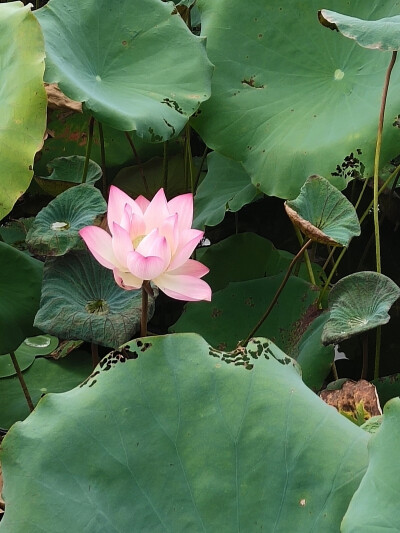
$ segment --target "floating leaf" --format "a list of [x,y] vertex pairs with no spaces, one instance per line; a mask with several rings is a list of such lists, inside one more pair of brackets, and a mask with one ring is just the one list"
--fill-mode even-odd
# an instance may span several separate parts
[[84,244],[79,234],[79,230],[88,225],[94,224],[100,215],[106,212],[107,205],[99,190],[90,185],[83,184],[67,190],[55,198],[44,208],[40,211],[26,237],[26,241],[30,250],[37,255],[58,256],[62,255],[74,248],[84,248]]
[[83,9],[81,0],[51,0],[45,6],[35,12],[44,33],[46,52],[46,82],[57,82],[61,90],[72,99],[83,102],[85,108],[91,112],[95,118],[117,129],[127,131],[136,130],[138,135],[152,142],[161,142],[178,135],[183,128],[189,117],[210,94],[210,81],[212,69],[205,52],[204,39],[194,36],[170,4],[154,0],[135,0],[118,4],[118,9],[113,9],[108,0],[86,0]]
[[30,5],[23,6],[21,2],[0,3],[0,48],[2,56],[0,74],[1,97],[0,104],[0,166],[2,174],[0,182],[0,219],[10,212],[16,201],[27,189],[31,180],[34,155],[41,147],[46,126],[46,96],[43,84],[44,60],[44,48],[43,37],[38,24],[30,9]]
[[[277,0],[244,2],[239,0],[197,0],[202,17],[202,35],[207,36],[207,54],[216,68],[212,79],[212,96],[190,121],[209,147],[242,163],[255,186],[268,195],[291,199],[297,196],[307,177],[312,174],[321,174],[342,189],[350,178],[373,175],[375,143],[381,94],[388,62],[386,54],[374,54],[321,27],[316,16],[321,6],[321,0]],[[399,14],[399,4],[390,0],[371,2],[360,0],[325,0],[323,6],[368,19]],[[400,132],[389,121],[385,124],[381,160],[383,165],[399,153]],[[385,112],[388,117],[395,117],[400,111],[400,69],[394,68]]]
[[[48,167],[51,172],[49,176],[34,177],[42,189],[53,196],[56,196],[73,186],[77,184],[81,184],[82,180],[85,161],[85,157],[76,155],[66,157],[60,157],[55,159],[48,164]],[[89,160],[87,175],[85,183],[92,185],[102,177],[102,171],[99,165],[93,161]]]
[[252,370],[226,363],[231,354],[217,353],[198,336],[190,334],[147,338],[128,342],[126,356],[114,352],[104,358],[84,385],[66,393],[46,395],[27,421],[14,426],[3,441],[2,465],[5,482],[6,511],[0,527],[1,533],[25,533],[34,527],[39,531],[64,531],[66,514],[70,531],[159,531],[290,531],[337,533],[342,517],[368,463],[366,447],[369,435],[339,415],[305,387],[292,360],[266,339],[255,339],[243,355],[255,364]]
[[400,15],[390,17],[386,17],[375,21],[364,20],[323,9],[318,12],[318,17],[322,25],[326,26],[333,30],[339,31],[344,36],[354,40],[362,47],[372,49],[377,49],[383,51],[396,51],[400,49]]
[[400,490],[400,452],[399,448],[400,432],[400,398],[395,398],[386,404],[381,428],[371,438],[368,446],[369,454],[369,462],[367,470],[358,488],[351,501],[342,523],[341,532],[346,533],[354,533],[377,532],[394,533],[399,531],[400,517],[400,512],[397,495]]
[[[37,356],[49,355],[58,345],[58,339],[47,335],[39,335],[39,336],[27,338],[21,344],[15,351],[15,355],[22,372],[29,367]],[[9,354],[0,355],[0,378],[16,375],[16,371],[11,358]]]
[[34,317],[39,307],[43,270],[43,263],[14,248],[0,241],[0,353],[4,354],[16,350],[26,337],[37,334],[37,330],[33,326]]
[[[109,347],[117,347],[133,337],[140,327],[141,311],[141,290],[135,291],[128,291],[120,288],[116,283],[111,271],[102,267],[87,251],[78,253],[71,253],[61,258],[53,258],[46,260],[44,272],[42,294],[39,311],[36,316],[35,325],[60,338],[72,340],[80,339]],[[149,298],[149,307],[148,314],[149,320],[154,312],[155,303],[153,298]]]
[[208,171],[204,179],[198,188],[194,200],[194,219],[193,226],[202,229],[206,226],[214,226],[222,221],[227,211],[235,212],[239,210],[245,205],[254,200],[258,193],[257,190],[251,182],[249,176],[240,163],[215,152],[211,152],[207,158],[207,163]]
[[324,244],[347,246],[353,237],[360,235],[361,231],[356,211],[347,198],[323,177],[314,175],[309,177],[301,189],[299,196],[294,200],[285,202],[285,209],[292,222],[309,238],[317,242]]
[[[89,374],[92,368],[91,356],[87,352],[77,351],[60,361],[55,361],[52,359],[40,358],[36,358],[33,363],[23,374],[26,383],[34,404],[36,404],[45,393],[50,392],[62,392],[70,389],[76,386],[84,380]],[[2,407],[0,410],[0,427],[4,428],[8,428],[17,421],[25,419],[30,413],[29,409],[18,378],[15,376],[1,379],[0,384],[0,404]]]
[[323,330],[322,339],[323,345],[336,344],[348,338],[387,323],[390,318],[388,312],[393,303],[400,297],[400,289],[390,278],[375,272],[357,272],[341,279],[332,289],[329,296],[330,317]]

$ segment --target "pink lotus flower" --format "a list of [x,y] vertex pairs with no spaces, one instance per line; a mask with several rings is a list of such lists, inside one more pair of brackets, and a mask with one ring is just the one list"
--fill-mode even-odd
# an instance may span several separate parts
[[210,270],[198,261],[190,259],[191,254],[203,236],[204,232],[191,228],[193,217],[193,194],[185,194],[178,196],[167,202],[163,189],[159,190],[151,202],[140,195],[135,201],[115,186],[111,186],[107,212],[108,226],[111,234],[96,226],[88,226],[80,230],[80,235],[97,261],[105,267],[113,271],[115,280],[120,287],[128,290],[141,288],[144,281],[151,281],[169,296],[175,299],[188,301],[211,300],[211,290],[208,284],[200,279]]

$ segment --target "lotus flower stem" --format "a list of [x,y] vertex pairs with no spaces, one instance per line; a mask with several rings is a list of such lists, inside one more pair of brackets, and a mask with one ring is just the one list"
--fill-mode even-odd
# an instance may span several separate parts
[[29,408],[31,412],[35,409],[34,408],[33,402],[24,379],[14,352],[10,352],[10,356],[15,370],[17,374],[19,381],[25,397]]
[[88,138],[86,148],[85,160],[84,165],[82,178],[81,182],[83,185],[86,181],[88,170],[92,145],[94,128],[94,118],[95,117],[91,116],[89,122],[88,134]]
[[381,337],[381,326],[376,327],[376,339],[374,369],[374,379],[378,379],[380,377],[379,374],[380,361]]
[[107,185],[106,168],[105,145],[104,140],[104,136],[102,124],[98,121],[98,125],[100,144],[101,159],[102,177],[102,189],[103,197],[106,198],[107,192]]
[[307,247],[313,242],[312,239],[308,239],[297,254],[292,260],[284,277],[269,306],[261,318],[255,326],[251,331],[244,341],[239,342],[238,346],[246,347],[251,338],[252,338],[264,322],[271,312],[288,280],[293,269],[296,263],[302,256]]
[[378,205],[378,199],[379,191],[378,193],[379,167],[380,154],[381,148],[384,117],[387,96],[391,73],[397,57],[397,51],[393,51],[391,59],[386,74],[382,96],[378,127],[374,165],[374,201],[373,205],[375,238],[376,250],[376,272],[381,273],[380,242],[379,220]]
[[147,330],[148,308],[148,300],[149,294],[152,295],[152,290],[149,281],[144,281],[142,287],[142,302],[141,325],[141,334],[140,332],[141,337],[147,336]]
[[140,157],[136,149],[132,139],[129,133],[130,132],[125,132],[125,135],[132,150],[134,154],[136,161],[136,163],[138,167],[144,184],[146,195],[148,196],[150,195],[148,186],[147,182]]
[[95,368],[99,362],[98,348],[98,344],[97,344],[93,342],[91,344],[91,348],[92,362],[93,368]]

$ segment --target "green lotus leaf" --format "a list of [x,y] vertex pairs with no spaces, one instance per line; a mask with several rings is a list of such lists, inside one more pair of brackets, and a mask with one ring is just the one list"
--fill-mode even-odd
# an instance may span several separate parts
[[0,227],[0,236],[3,241],[24,252],[29,253],[27,250],[27,246],[25,241],[27,233],[31,227],[35,219],[33,216],[28,218],[22,218],[15,220],[9,221]]
[[119,2],[118,9],[114,9],[107,0],[51,0],[44,7],[35,12],[44,33],[46,52],[46,82],[57,82],[61,90],[72,99],[83,102],[85,108],[91,112],[95,118],[117,129],[126,131],[135,130],[140,137],[152,142],[162,142],[178,135],[191,115],[210,94],[210,80],[212,68],[205,52],[204,39],[194,36],[171,5],[157,0],[134,0]]
[[198,188],[194,200],[194,217],[193,226],[202,229],[206,226],[214,226],[218,224],[223,220],[226,211],[230,211],[234,212],[238,211],[245,205],[251,202],[257,196],[258,192],[251,182],[249,176],[245,171],[240,163],[215,152],[211,152],[207,158],[207,163],[208,171],[204,179]]
[[309,239],[325,244],[347,246],[353,237],[360,235],[361,230],[357,214],[353,206],[346,197],[324,178],[320,176],[315,175],[309,177],[301,189],[299,196],[294,200],[285,202],[286,212],[292,221]]
[[106,212],[107,205],[99,190],[88,184],[83,184],[71,188],[62,193],[54,199],[44,208],[40,211],[27,235],[26,240],[29,250],[37,255],[56,256],[62,255],[74,248],[84,248],[84,244],[79,234],[79,230],[86,226],[96,223],[100,215]]
[[[40,335],[34,337],[26,338],[15,351],[15,355],[22,372],[29,367],[37,356],[49,355],[58,345],[58,339],[47,335]],[[16,371],[11,358],[10,354],[0,355],[0,378],[16,375]]]
[[330,319],[326,322],[322,335],[322,341],[324,345],[338,343],[353,336],[385,324],[391,319],[388,312],[393,303],[400,297],[400,288],[388,277],[378,273],[369,271],[355,273],[341,279],[332,289],[329,296]]
[[[288,0],[284,3],[277,0],[244,2],[240,0],[198,0],[196,4],[202,13],[202,35],[207,36],[207,53],[215,68],[212,84],[212,95],[191,122],[209,147],[242,163],[255,186],[268,195],[294,199],[310,174],[320,174],[342,189],[348,180],[355,177],[372,175],[379,110],[388,58],[385,54],[374,54],[333,32],[326,31],[318,22],[317,13],[321,6],[320,0]],[[368,19],[398,15],[398,6],[390,0],[374,2],[339,0],[325,0],[323,6]],[[398,154],[400,133],[390,120],[385,124],[383,150],[381,156],[382,166]],[[400,69],[393,69],[385,116],[392,117],[398,116],[400,105]]]
[[358,489],[354,495],[342,523],[341,532],[346,533],[376,533],[381,532],[394,533],[399,531],[400,517],[397,495],[400,490],[400,453],[398,444],[400,437],[400,398],[389,400],[384,409],[383,421],[381,427],[371,438],[368,446],[369,454],[369,462],[367,470]]
[[47,99],[43,84],[44,60],[44,48],[43,37],[39,26],[28,5],[24,6],[20,1],[0,4],[0,47],[2,57],[0,73],[1,100],[0,105],[0,166],[2,174],[0,181],[0,219],[10,212],[16,201],[27,189],[32,177],[32,167],[35,154],[41,147],[46,126],[46,107]]
[[291,531],[337,533],[343,516],[366,468],[368,435],[325,404],[303,384],[293,361],[266,339],[255,339],[242,357],[252,361],[252,371],[228,362],[233,355],[216,352],[199,336],[188,334],[155,337],[129,342],[126,356],[114,352],[104,358],[84,385],[62,394],[47,394],[27,420],[14,426],[3,441],[2,465],[5,484],[3,495],[7,508],[0,526],[0,533],[18,533],[65,530],[67,515],[69,531],[93,533],[104,531],[138,532],[179,531]]
[[0,241],[0,353],[4,354],[16,350],[26,337],[37,334],[37,330],[33,326],[34,317],[39,307],[43,270],[43,263],[5,243]]
[[323,9],[318,14],[321,24],[339,32],[346,37],[354,40],[361,46],[365,48],[382,50],[383,51],[396,51],[400,49],[400,15],[380,19],[371,21],[364,20]]
[[[49,176],[36,176],[35,178],[41,188],[53,196],[56,196],[73,186],[82,183],[83,172],[85,161],[85,157],[76,155],[56,158],[47,165],[51,173]],[[93,161],[89,160],[87,175],[85,183],[93,185],[102,177],[102,171],[99,165]]]
[[[245,232],[229,236],[223,240],[206,248],[200,259],[210,270],[205,279],[215,292],[227,286],[230,282],[247,280],[273,276],[282,272],[286,272],[293,258],[293,254],[283,250],[276,249],[271,241],[251,232]],[[298,276],[309,281],[308,271],[303,263],[299,271]],[[323,274],[321,267],[313,263],[313,270],[316,278]]]
[[[109,347],[115,348],[132,338],[140,328],[141,310],[141,290],[135,291],[128,291],[120,288],[116,283],[111,271],[103,267],[87,252],[76,252],[60,258],[51,258],[46,260],[44,272],[42,293],[39,310],[35,319],[35,325],[47,332],[60,338],[70,340],[80,339]],[[149,298],[149,306],[148,317],[152,317],[155,305],[154,298]]]
[[[36,358],[31,366],[24,371],[23,375],[33,402],[35,406],[46,392],[63,392],[72,388],[78,385],[90,374],[92,367],[91,357],[88,352],[76,351],[60,361],[55,361],[51,358]],[[2,378],[0,381],[0,403],[2,407],[0,410],[0,427],[4,428],[8,428],[18,420],[24,420],[30,413],[28,406],[19,381],[17,376]]]

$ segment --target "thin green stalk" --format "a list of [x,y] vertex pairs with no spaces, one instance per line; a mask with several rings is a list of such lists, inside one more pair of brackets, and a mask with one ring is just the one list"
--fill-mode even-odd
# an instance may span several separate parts
[[391,73],[397,57],[397,51],[393,51],[391,59],[386,74],[382,97],[378,126],[375,155],[374,164],[374,201],[373,206],[375,239],[376,249],[376,272],[381,273],[380,235],[379,224],[378,200],[379,178],[379,166],[384,118],[387,96]]
[[380,377],[379,373],[380,365],[380,361],[381,341],[381,326],[376,327],[376,339],[375,354],[374,375],[374,379],[378,379]]
[[[315,277],[312,268],[311,262],[309,257],[308,250],[304,250],[304,258],[310,281],[313,285],[316,285]],[[300,231],[297,226],[293,225],[297,238],[299,242],[300,246],[302,246],[304,242],[304,240]]]
[[187,178],[189,174],[190,180],[190,190],[193,195],[195,191],[194,188],[193,169],[192,165],[191,142],[191,128],[188,123],[185,127],[185,153],[184,157],[185,163],[185,183],[188,188],[188,180]]
[[137,151],[132,139],[129,134],[129,132],[125,132],[125,137],[126,137],[135,157],[136,163],[139,169],[142,179],[146,193],[146,196],[150,197],[149,196],[149,190],[147,182],[140,157]]
[[195,192],[196,192],[198,187],[200,178],[204,163],[208,153],[208,147],[206,146],[203,153],[198,170],[195,180]]
[[323,288],[320,293],[317,304],[319,307],[325,294],[338,267],[341,260],[345,253],[347,249],[348,248],[343,248],[341,252],[335,262],[327,279]]
[[94,124],[94,120],[95,120],[93,116],[91,116],[89,121],[88,134],[88,138],[86,148],[85,160],[84,165],[81,183],[84,184],[86,181],[88,170],[89,164],[92,145],[93,139]]
[[26,384],[21,371],[16,357],[14,352],[12,351],[11,350],[10,355],[14,368],[16,372],[22,389],[26,400],[30,411],[33,412],[34,408],[33,402]]
[[302,256],[307,247],[313,242],[310,238],[302,247],[300,250],[292,260],[284,277],[269,306],[261,318],[254,327],[248,335],[245,340],[240,342],[238,346],[247,346],[247,344],[264,322],[271,312],[277,301],[289,278],[292,270],[296,263]]
[[361,379],[365,380],[367,379],[368,371],[368,333],[364,333],[362,339],[363,357],[362,370],[361,375]]
[[331,369],[333,374],[334,380],[337,381],[339,379],[336,365],[334,361],[333,361],[331,365]]
[[102,125],[99,121],[98,125],[100,144],[101,159],[102,177],[102,192],[104,197],[106,197],[107,193],[107,186],[106,167],[105,146],[104,139],[104,135]]
[[168,141],[163,142],[163,186],[165,194],[167,195],[168,179]]

